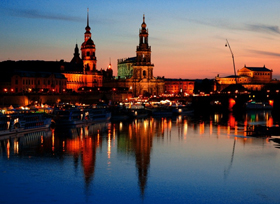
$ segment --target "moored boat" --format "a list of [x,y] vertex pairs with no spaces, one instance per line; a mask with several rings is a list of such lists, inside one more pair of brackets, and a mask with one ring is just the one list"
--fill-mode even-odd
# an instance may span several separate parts
[[93,108],[88,106],[86,107],[80,106],[82,107],[70,106],[68,107],[56,109],[54,111],[54,120],[57,127],[60,126],[74,126],[82,124],[90,124],[102,122],[105,122],[111,119],[111,112],[106,108],[101,107],[99,108]]
[[60,109],[54,110],[54,119],[56,126],[69,126],[81,124],[85,122],[83,116],[84,118],[84,116],[83,112],[75,107],[74,108],[64,109]]
[[92,123],[97,123],[109,121],[111,117],[111,112],[106,108],[90,108],[88,109],[84,109],[85,119],[85,120],[88,119],[88,120],[94,122]]
[[49,129],[51,124],[51,118],[47,117],[47,115],[43,113],[32,113],[27,111],[23,112],[19,112],[15,110],[13,113],[5,114],[0,114],[0,135],[12,134],[26,132],[38,130]]
[[252,101],[247,102],[246,105],[246,109],[249,110],[271,110],[273,108],[270,104],[266,102],[254,101],[250,100]]

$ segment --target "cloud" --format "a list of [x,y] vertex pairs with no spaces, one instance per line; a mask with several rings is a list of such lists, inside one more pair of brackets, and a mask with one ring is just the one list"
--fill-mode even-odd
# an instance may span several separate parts
[[26,9],[28,10],[22,9],[12,9],[11,8],[10,13],[15,16],[28,18],[39,19],[59,20],[68,21],[75,21],[77,22],[84,21],[84,19],[78,17],[70,16],[59,14],[55,14],[43,12],[36,10]]
[[190,22],[203,25],[208,26],[226,29],[235,30],[247,31],[263,33],[274,34],[280,34],[280,31],[278,26],[267,25],[261,24],[241,24],[239,25],[219,20],[213,21],[215,20],[208,21],[204,21],[193,19],[186,19]]
[[280,53],[270,52],[264,51],[252,50],[248,50],[248,51],[253,53],[256,54],[270,56],[276,57],[280,57]]
[[280,34],[279,28],[278,26],[262,25],[261,24],[257,25],[251,24],[247,24],[246,26],[247,30],[257,32],[269,33]]

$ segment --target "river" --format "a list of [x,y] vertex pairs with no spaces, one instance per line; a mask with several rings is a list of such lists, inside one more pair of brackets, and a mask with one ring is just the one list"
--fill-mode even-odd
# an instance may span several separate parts
[[101,123],[86,127],[67,128],[61,127],[45,132],[36,132],[9,139],[0,137],[0,180],[1,184],[0,197],[0,204],[19,203],[107,203],[228,203],[280,203],[280,153],[279,144],[267,137],[255,137],[247,136],[246,131],[249,126],[262,124],[268,126],[278,125],[269,112],[249,112],[239,115],[217,113],[208,115],[182,116],[167,118],[153,118],[137,119],[125,122],[115,122]]

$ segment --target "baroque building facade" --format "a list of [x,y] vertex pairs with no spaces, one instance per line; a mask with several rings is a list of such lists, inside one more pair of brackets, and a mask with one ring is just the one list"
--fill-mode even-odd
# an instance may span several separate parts
[[77,92],[84,90],[91,90],[91,88],[102,87],[103,85],[103,77],[111,77],[113,73],[110,65],[105,72],[105,70],[97,70],[97,60],[95,52],[96,50],[94,42],[91,37],[91,29],[89,25],[89,13],[87,13],[87,26],[85,27],[84,40],[81,46],[81,54],[82,58],[80,58],[79,50],[77,44],[74,51],[74,56],[71,62],[71,68],[63,71],[63,73],[67,79],[67,89]]
[[121,88],[119,87],[126,88],[130,92],[131,92],[133,96],[146,95],[159,95],[164,93],[164,78],[157,78],[153,76],[154,64],[151,63],[151,47],[148,42],[148,31],[147,26],[145,22],[145,16],[143,16],[143,21],[141,25],[141,28],[139,32],[139,44],[136,49],[136,57],[129,58],[125,59],[118,59],[118,77],[113,81],[107,81],[103,86],[109,86],[113,88]]
[[261,67],[247,67],[246,65],[241,69],[237,71],[237,76],[232,75],[230,76],[224,77],[220,77],[219,75],[215,77],[216,87],[216,91],[220,91],[232,84],[240,84],[245,88],[249,90],[259,91],[266,85],[274,83],[278,83],[276,82],[278,81],[272,80],[272,74],[273,70],[266,68],[265,66]]

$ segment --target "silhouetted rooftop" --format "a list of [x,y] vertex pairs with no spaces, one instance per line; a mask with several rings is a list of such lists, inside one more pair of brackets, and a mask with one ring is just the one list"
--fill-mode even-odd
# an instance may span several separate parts
[[39,77],[43,78],[47,78],[51,76],[52,75],[54,75],[56,79],[57,78],[62,79],[66,79],[64,75],[60,73],[44,72],[40,72],[24,71],[18,71],[16,70],[13,75],[18,75],[22,77],[34,77],[38,78]]
[[1,73],[6,72],[12,72],[16,70],[27,71],[31,71],[38,72],[36,71],[43,72],[47,72],[58,73],[76,71],[83,71],[83,64],[81,60],[79,63],[73,62],[72,63],[66,62],[62,60],[58,61],[50,61],[34,60],[18,61],[14,61],[8,60],[10,61],[6,61],[0,62],[0,71]]
[[132,63],[136,62],[136,57],[129,57],[131,58],[119,59],[118,60],[118,64],[128,63]]
[[226,92],[230,91],[231,92],[235,92],[237,89],[239,92],[246,91],[248,90],[241,85],[242,84],[232,84],[230,85],[224,89],[223,88],[222,92]]
[[246,68],[252,71],[271,71],[271,70],[265,67],[266,66],[262,67],[245,67],[247,66],[243,67]]

